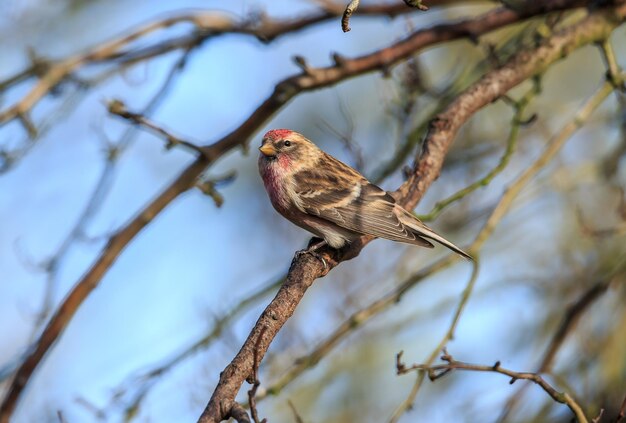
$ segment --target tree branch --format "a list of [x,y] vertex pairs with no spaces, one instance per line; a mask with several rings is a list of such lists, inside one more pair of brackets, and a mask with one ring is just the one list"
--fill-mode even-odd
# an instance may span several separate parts
[[510,384],[512,384],[518,380],[529,380],[541,387],[551,398],[560,403],[567,405],[576,417],[579,423],[589,423],[580,405],[566,392],[559,392],[551,385],[538,373],[522,372],[518,372],[506,369],[501,366],[499,361],[492,366],[487,366],[456,361],[444,350],[444,355],[440,358],[448,364],[437,365],[417,364],[407,367],[401,362],[402,351],[397,355],[396,364],[398,374],[404,374],[413,370],[421,370],[427,372],[430,380],[434,381],[454,370],[460,370],[499,373],[511,377]]
[[197,153],[199,155],[204,155],[205,149],[174,135],[170,132],[140,113],[130,111],[122,101],[115,99],[107,102],[107,106],[108,112],[141,127],[142,127],[156,134],[166,141],[165,149],[169,149],[179,145]]

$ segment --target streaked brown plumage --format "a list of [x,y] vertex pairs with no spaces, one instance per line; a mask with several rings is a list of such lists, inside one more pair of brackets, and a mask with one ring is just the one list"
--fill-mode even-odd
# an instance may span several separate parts
[[301,134],[287,129],[278,129],[267,132],[263,138],[258,162],[260,173],[274,208],[288,220],[321,238],[333,248],[339,248],[363,235],[367,235],[432,248],[431,240],[438,242],[466,258],[471,258],[468,254],[430,229],[411,213],[402,207],[385,191],[370,182],[354,169],[324,152]]

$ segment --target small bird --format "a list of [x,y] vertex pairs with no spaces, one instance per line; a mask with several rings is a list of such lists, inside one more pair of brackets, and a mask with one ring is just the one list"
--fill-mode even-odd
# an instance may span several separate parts
[[369,181],[356,170],[326,153],[301,134],[288,129],[274,129],[266,133],[263,138],[258,161],[259,171],[273,206],[284,218],[324,240],[311,246],[307,252],[313,252],[326,244],[333,248],[339,248],[363,235],[367,235],[432,248],[432,239],[466,258],[472,259],[468,254],[430,229],[411,213],[398,204],[390,194]]

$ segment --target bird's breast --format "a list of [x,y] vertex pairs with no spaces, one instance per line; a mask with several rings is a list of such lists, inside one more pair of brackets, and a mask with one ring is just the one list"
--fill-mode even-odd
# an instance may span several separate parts
[[289,210],[291,201],[289,193],[288,185],[281,169],[273,163],[268,163],[265,165],[260,167],[260,171],[267,193],[274,208],[282,214],[286,213]]

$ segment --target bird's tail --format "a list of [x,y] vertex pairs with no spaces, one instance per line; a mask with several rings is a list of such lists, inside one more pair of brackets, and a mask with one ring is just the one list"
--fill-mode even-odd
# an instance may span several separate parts
[[467,259],[474,260],[471,256],[453,243],[447,240],[428,227],[413,215],[406,211],[406,215],[401,219],[403,224],[414,231],[416,235],[435,241],[446,247]]

